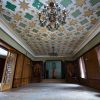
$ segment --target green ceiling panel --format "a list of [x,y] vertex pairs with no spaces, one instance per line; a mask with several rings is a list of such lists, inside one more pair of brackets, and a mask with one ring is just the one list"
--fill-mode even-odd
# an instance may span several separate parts
[[36,33],[39,31],[35,29],[31,30]]
[[54,36],[53,38],[52,36],[51,40],[55,40]]
[[82,25],[83,25],[87,23],[88,21],[89,20],[85,19],[80,22]]
[[11,9],[9,10],[15,11],[16,7],[15,5],[7,1],[6,8]]
[[49,36],[48,35],[44,33],[43,36],[45,37]]
[[71,27],[67,29],[69,30],[70,31],[71,31],[75,28]]
[[75,35],[79,35],[80,33],[81,32],[77,32],[76,34],[75,32]]
[[8,21],[11,21],[11,17],[7,16],[8,15],[3,14],[4,18]]
[[17,29],[15,30],[19,33],[21,33],[21,31]]
[[85,29],[90,30],[92,28],[92,25],[88,27]]
[[99,17],[100,15],[100,11],[96,12],[97,16]]
[[30,20],[34,17],[28,13],[26,13],[25,18],[29,19]]
[[39,10],[39,8],[40,10],[43,5],[43,3],[42,3],[38,0],[34,0],[34,3],[31,5],[33,6]]
[[100,0],[90,0],[91,5],[93,6],[98,3],[100,3]]
[[60,33],[57,35],[62,36],[64,35],[64,33]]
[[19,25],[24,28],[26,27],[26,24],[25,24],[21,22]]
[[70,0],[62,0],[61,3],[64,7],[66,7],[72,3],[72,1]]
[[[96,27],[94,26],[99,24],[100,16],[100,0],[52,0],[55,1],[59,4],[57,5],[62,8],[61,9],[62,11],[64,7],[66,10],[66,15],[67,13],[66,21],[65,25],[59,25],[59,28],[56,30],[55,28],[50,30],[46,27],[48,26],[42,27],[39,25],[38,14],[42,9],[44,5],[44,4],[48,4],[48,0],[1,0],[0,12],[2,20],[4,20],[7,25],[15,31],[16,32],[12,34],[15,34],[23,38],[21,39],[26,40],[26,43],[29,44],[30,47],[36,56],[39,55],[43,55],[41,56],[48,55],[49,50],[50,51],[52,51],[52,50],[51,46],[54,45],[56,52],[59,48],[59,55],[57,56],[64,56],[71,58],[67,54],[72,52],[72,50],[75,50],[85,38],[88,35],[92,28],[94,28]],[[46,17],[44,16],[40,17],[42,18]],[[47,22],[47,26],[49,23],[50,22]],[[35,48],[39,47],[38,48],[38,49]],[[68,53],[65,52],[68,51]]]
[[76,18],[77,17],[81,14],[80,10],[79,9],[77,10],[76,11],[72,13],[72,16]]

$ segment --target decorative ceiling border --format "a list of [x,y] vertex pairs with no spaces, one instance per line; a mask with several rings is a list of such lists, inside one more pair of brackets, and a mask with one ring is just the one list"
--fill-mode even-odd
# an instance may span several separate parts
[[100,20],[99,20],[89,33],[89,34],[84,40],[78,47],[78,48],[74,50],[73,55],[73,56],[81,50],[87,43],[91,40],[98,34],[99,34],[100,30]]
[[34,57],[37,59],[46,59],[47,57],[47,59],[51,58],[54,59],[52,58],[56,59],[54,58],[59,59],[66,59],[70,60],[74,59],[73,56],[80,51],[87,43],[97,35],[100,31],[100,19],[97,23],[92,29],[89,33],[89,34],[85,39],[78,47],[78,48],[74,50],[73,55],[72,57],[69,58],[65,56],[58,56],[54,57],[48,56],[38,56],[34,55],[34,52],[33,54],[34,50],[33,52],[30,47],[25,43],[26,42],[21,39],[19,39],[21,38],[16,35],[12,33],[16,33],[5,23],[5,20],[0,16],[1,17],[0,20],[0,25],[1,29],[2,29],[12,38],[19,44],[27,51]]
[[30,47],[26,44],[24,40],[23,40],[18,36],[12,33],[15,33],[5,22],[3,18],[0,16],[0,28],[5,31],[3,32],[7,32],[5,33],[7,34],[13,39],[20,45],[28,52],[34,57],[36,56],[34,55],[33,52]]
[[[79,52],[86,44],[90,41],[98,34],[99,34],[100,30],[100,19],[88,34],[84,40],[78,47],[78,48],[73,51],[73,53],[72,57],[61,56],[57,56],[53,59],[58,58],[62,58],[68,60],[74,60],[74,58],[73,58],[75,54]],[[47,58],[48,59],[50,57],[51,59],[51,56],[41,56],[36,56],[36,58]],[[52,58],[53,58],[53,57],[52,56]]]

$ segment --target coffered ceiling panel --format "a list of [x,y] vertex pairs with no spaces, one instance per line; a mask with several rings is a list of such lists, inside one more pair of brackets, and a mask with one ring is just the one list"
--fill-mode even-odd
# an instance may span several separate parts
[[56,1],[63,10],[64,6],[67,12],[66,24],[62,26],[62,25],[58,28],[59,29],[54,31],[50,31],[45,27],[40,27],[38,17],[38,13],[43,9],[43,5],[47,3],[48,0],[1,0],[0,5],[0,14],[12,30],[16,31],[15,32],[14,34],[16,34],[26,41],[26,42],[31,48],[36,56],[45,56],[52,52],[52,46],[54,46],[55,52],[57,52],[59,56],[71,56],[76,48],[83,42],[85,38],[93,28],[99,20],[100,18],[100,0],[56,0]]

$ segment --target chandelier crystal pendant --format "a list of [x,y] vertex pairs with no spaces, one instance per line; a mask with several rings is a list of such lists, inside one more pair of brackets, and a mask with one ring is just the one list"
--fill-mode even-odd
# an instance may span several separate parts
[[39,23],[41,27],[45,27],[46,26],[48,30],[53,31],[54,31],[58,29],[60,25],[64,25],[66,22],[66,10],[65,9],[61,10],[61,9],[58,5],[58,3],[56,3],[52,0],[53,1],[49,1],[48,5],[44,5],[44,7],[42,11],[38,14],[39,18]]

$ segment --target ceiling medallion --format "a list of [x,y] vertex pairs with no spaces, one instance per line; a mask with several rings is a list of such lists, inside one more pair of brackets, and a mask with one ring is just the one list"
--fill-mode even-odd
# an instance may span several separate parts
[[44,7],[40,13],[38,14],[39,18],[39,23],[41,27],[47,27],[48,30],[53,31],[57,30],[58,29],[60,25],[64,25],[66,22],[66,12],[65,7],[62,11],[61,8],[57,5],[59,4],[53,1],[55,0],[50,0],[47,5],[44,5]]

